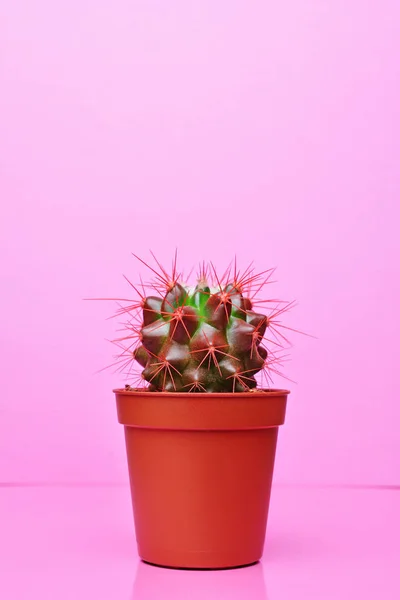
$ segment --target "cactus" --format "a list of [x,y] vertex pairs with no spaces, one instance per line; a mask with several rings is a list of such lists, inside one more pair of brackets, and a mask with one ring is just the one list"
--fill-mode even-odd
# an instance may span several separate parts
[[[123,367],[131,369],[133,360],[141,368],[140,381],[151,391],[180,392],[243,392],[255,389],[257,385],[256,374],[261,373],[269,386],[272,372],[281,374],[277,367],[284,359],[279,354],[288,341],[281,331],[280,316],[294,304],[275,300],[259,300],[258,293],[269,281],[274,269],[256,273],[251,265],[241,274],[237,269],[236,262],[219,278],[212,263],[201,265],[195,286],[191,287],[185,283],[185,279],[176,269],[176,255],[170,275],[155,258],[158,268],[151,268],[139,258],[142,263],[149,267],[155,276],[151,283],[137,286],[129,282],[141,300],[129,302],[128,306],[119,308],[117,315],[129,315],[129,320],[125,325],[129,335],[114,341],[124,351],[117,357]],[[267,307],[273,305],[266,315],[258,312],[257,307]],[[128,340],[128,347],[123,345]]]

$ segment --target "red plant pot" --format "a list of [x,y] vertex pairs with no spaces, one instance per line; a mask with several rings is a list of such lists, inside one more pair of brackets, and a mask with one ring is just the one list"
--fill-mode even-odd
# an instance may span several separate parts
[[274,390],[237,393],[179,393],[115,390],[119,423],[124,425],[135,527],[139,555],[143,560],[156,565],[180,568],[225,568],[248,565],[258,561],[262,557],[266,528],[278,431],[278,427],[284,423],[288,391]]

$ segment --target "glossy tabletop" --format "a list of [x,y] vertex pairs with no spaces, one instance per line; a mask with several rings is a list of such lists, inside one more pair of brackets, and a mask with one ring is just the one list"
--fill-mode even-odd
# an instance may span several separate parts
[[156,568],[140,562],[136,550],[128,486],[66,487],[0,487],[0,598],[7,600],[171,600],[267,600],[340,600],[361,599],[398,600],[400,596],[400,491],[387,489],[357,489],[274,487],[264,556],[262,562],[251,567],[226,571],[184,571]]

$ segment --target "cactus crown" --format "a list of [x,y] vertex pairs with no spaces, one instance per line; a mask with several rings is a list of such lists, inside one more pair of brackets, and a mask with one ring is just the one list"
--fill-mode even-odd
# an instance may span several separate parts
[[[269,282],[274,269],[256,273],[251,265],[241,273],[237,268],[236,259],[220,278],[212,263],[201,265],[197,274],[197,283],[190,287],[181,273],[177,272],[176,255],[169,274],[153,255],[158,267],[154,269],[139,258],[141,262],[150,268],[154,277],[150,283],[137,285],[128,282],[140,298],[119,307],[117,315],[125,315],[129,318],[123,325],[128,335],[113,341],[123,352],[116,357],[120,370],[129,369],[129,377],[133,363],[140,366],[141,373],[134,383],[134,389],[143,386],[152,391],[183,392],[245,392],[257,387],[256,373],[260,374],[265,386],[269,388],[273,372],[282,375],[278,369],[284,358],[281,353],[288,342],[281,328],[280,316],[294,304],[277,300],[259,299],[259,293]],[[262,307],[267,314],[259,312],[257,307]]]

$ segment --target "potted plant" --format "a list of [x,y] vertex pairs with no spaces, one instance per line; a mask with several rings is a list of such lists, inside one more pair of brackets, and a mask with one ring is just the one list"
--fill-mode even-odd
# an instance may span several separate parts
[[[153,255],[158,266],[150,267],[153,278],[149,283],[130,284],[137,294],[136,299],[120,305],[117,314],[127,316],[127,335],[115,341],[122,351],[117,360],[122,368],[130,370],[134,363],[140,366],[140,377],[124,388],[114,390],[119,422],[124,426],[138,553],[143,560],[155,565],[180,568],[228,568],[252,564],[262,558],[279,425],[284,424],[288,390],[270,388],[272,373],[276,373],[282,357],[280,353],[287,340],[280,328],[280,316],[293,304],[259,298],[260,291],[269,282],[273,269],[256,274],[252,265],[240,273],[235,263],[220,276],[212,264],[201,264],[194,287],[190,287],[177,269],[176,256],[169,274]],[[270,307],[266,314],[259,312],[259,307]],[[257,384],[256,374],[261,375],[261,388]]]

